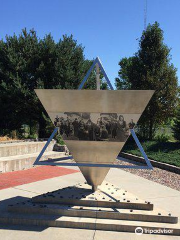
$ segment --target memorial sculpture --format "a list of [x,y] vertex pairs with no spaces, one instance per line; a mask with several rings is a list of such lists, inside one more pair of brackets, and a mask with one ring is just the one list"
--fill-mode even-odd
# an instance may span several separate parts
[[[153,229],[154,233],[158,234],[175,235],[180,235],[180,227],[178,221],[178,217],[174,216],[170,213],[158,208],[154,208],[154,204],[147,199],[142,199],[126,190],[122,183],[116,185],[104,180],[110,168],[123,168],[152,169],[152,166],[145,153],[133,129],[152,96],[154,91],[150,90],[130,90],[114,91],[110,82],[99,59],[97,57],[77,90],[43,89],[35,90],[40,100],[55,126],[54,130],[50,137],[37,158],[34,165],[72,166],[79,167],[87,182],[83,183],[82,178],[77,184],[69,185],[68,178],[64,187],[60,187],[49,192],[38,195],[26,200],[9,205],[8,212],[1,213],[0,223],[48,227],[73,228],[138,233],[148,233]],[[117,156],[131,133],[144,158],[146,165],[124,165],[115,163]],[[63,163],[62,159],[54,159],[42,160],[41,158],[52,139],[57,132],[63,137],[65,143],[72,154],[75,161],[69,160]],[[81,90],[90,73],[95,66],[96,69],[97,90]],[[111,90],[100,90],[99,68],[100,68]],[[75,173],[71,178],[81,179]],[[118,174],[122,173],[120,170]]]
[[[73,90],[49,89],[36,89],[35,91],[41,102],[55,126],[63,138],[64,141],[72,154],[74,159],[88,183],[92,186],[94,192],[101,183],[102,183],[110,168],[115,161],[118,154],[121,150],[135,125],[138,121],[154,92],[153,90]],[[93,62],[96,67],[97,86],[98,86],[99,76],[98,66],[100,66],[111,89],[113,88],[98,58]],[[88,75],[87,75],[80,86],[81,89],[88,76]],[[148,162],[150,169],[152,166]],[[90,69],[89,74],[92,69]]]

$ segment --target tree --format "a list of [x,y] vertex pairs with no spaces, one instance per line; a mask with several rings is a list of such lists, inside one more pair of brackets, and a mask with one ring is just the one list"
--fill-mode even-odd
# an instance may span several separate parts
[[171,117],[174,116],[174,113],[177,101],[177,80],[176,69],[171,62],[170,50],[164,43],[163,32],[160,28],[158,23],[156,22],[151,25],[149,24],[146,30],[142,34],[141,38],[139,42],[139,50],[135,54],[135,55],[129,58],[125,58],[121,59],[119,63],[120,69],[118,73],[119,77],[116,79],[116,83],[117,89],[140,89],[149,90],[147,89],[155,90],[155,93],[152,98],[141,118],[139,124],[140,129],[143,136],[152,139],[155,128],[160,124],[166,121]]
[[[50,33],[40,40],[33,29],[28,32],[25,28],[20,35],[6,36],[5,41],[0,39],[0,121],[0,126],[1,134],[6,134],[13,130],[17,130],[21,128],[22,124],[28,124],[31,130],[34,125],[39,125],[39,137],[48,137],[46,129],[49,123],[47,114],[41,104],[34,91],[37,88],[42,88],[77,89],[79,85],[92,63],[92,60],[85,59],[84,52],[84,47],[75,40],[74,40],[72,35],[70,36],[65,35],[56,43]],[[85,88],[95,89],[95,74],[92,72],[85,86]],[[102,81],[102,88],[106,87]]]
[[178,87],[178,99],[176,111],[175,113],[175,117],[173,122],[174,122],[172,129],[174,134],[174,137],[175,139],[180,141],[180,87]]
[[173,130],[175,139],[180,141],[180,105],[177,109],[176,114],[176,118],[175,116]]

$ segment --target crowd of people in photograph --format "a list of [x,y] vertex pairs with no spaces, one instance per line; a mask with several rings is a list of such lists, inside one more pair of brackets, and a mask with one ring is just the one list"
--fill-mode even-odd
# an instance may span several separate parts
[[91,113],[64,113],[63,116],[56,116],[54,120],[54,125],[59,128],[59,133],[62,135],[64,140],[73,140],[96,141],[116,141],[125,142],[129,134],[129,129],[132,129],[135,125],[135,124],[132,118],[128,125],[124,119],[123,115],[111,114],[100,114],[99,118],[97,119],[96,123],[91,120]]

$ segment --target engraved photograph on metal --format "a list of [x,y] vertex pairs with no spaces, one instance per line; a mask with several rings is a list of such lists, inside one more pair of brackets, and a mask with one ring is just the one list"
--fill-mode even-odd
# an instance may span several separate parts
[[59,132],[62,136],[64,140],[73,140],[94,141],[98,141],[125,142],[130,134],[130,129],[134,128],[135,124],[136,124],[140,114],[129,114],[107,113],[92,113],[82,112],[84,113],[76,112],[65,112],[63,113],[58,113],[54,118],[54,125],[59,128]]

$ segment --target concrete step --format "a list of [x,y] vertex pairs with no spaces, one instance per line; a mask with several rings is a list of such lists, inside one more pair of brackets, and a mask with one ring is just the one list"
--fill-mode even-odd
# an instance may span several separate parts
[[[41,141],[43,142],[20,142],[12,143],[0,144],[0,158],[3,157],[15,156],[20,155],[26,154],[39,153],[45,145],[46,141]],[[46,150],[47,151],[52,151],[55,143],[54,139],[49,145]]]
[[27,201],[25,202],[16,204],[8,207],[8,211],[11,212],[28,214],[36,214],[53,215],[57,215],[75,217],[83,217],[88,218],[107,219],[124,220],[139,221],[152,222],[171,223],[176,223],[178,222],[178,218],[170,215],[159,209],[156,209],[152,211],[134,210],[135,209],[128,210],[130,209],[114,209],[94,207],[88,207],[69,205],[70,206],[65,205],[47,204],[34,204],[31,202]]
[[98,200],[96,201],[86,200],[86,201],[79,199],[64,199],[48,196],[43,198],[41,197],[34,197],[32,201],[35,203],[50,204],[72,205],[81,206],[99,207],[112,208],[128,209],[143,210],[153,210],[153,204],[140,203],[132,202],[131,203],[127,202],[121,202],[111,201],[113,202],[106,201],[102,201]]
[[[0,224],[37,226],[46,227],[59,227],[97,230],[125,232],[135,232],[135,229],[141,227],[145,233],[154,230],[157,234],[180,235],[180,226],[178,223],[178,217],[170,216],[170,214],[159,209],[153,209],[153,204],[143,200],[121,188],[109,183],[105,182],[98,188],[97,192],[92,192],[91,187],[86,183],[82,183],[43,194],[23,202],[19,202],[13,205],[9,205],[7,209],[4,208],[0,216]],[[54,204],[57,200],[58,204]],[[45,204],[47,200],[48,204]]]
[[93,193],[90,186],[87,184],[78,184],[74,186],[71,186],[67,188],[59,189],[55,191],[40,195],[32,198],[32,202],[36,203],[49,204],[72,205],[79,206],[98,207],[113,208],[128,209],[145,210],[149,210],[149,211],[153,210],[153,205],[149,202],[140,199],[123,189],[115,187],[114,185],[104,182],[98,189],[97,191]]
[[[1,157],[0,160],[0,172],[5,173],[3,172],[8,172],[22,170],[32,168],[35,161],[39,153],[40,152],[36,152],[34,153],[19,155],[5,157]],[[50,158],[61,158],[66,157],[65,153],[62,152],[48,151],[44,153],[41,159],[42,160],[46,160]]]
[[141,227],[146,234],[148,230],[155,230],[157,234],[166,235],[173,235],[180,236],[180,225],[178,224],[161,223],[151,222],[133,221],[105,219],[90,218],[80,217],[74,217],[54,215],[25,214],[9,213],[2,213],[0,217],[0,224],[17,225],[42,226],[44,227],[77,228],[82,229],[101,230],[106,231],[129,232],[135,232],[136,227]]

